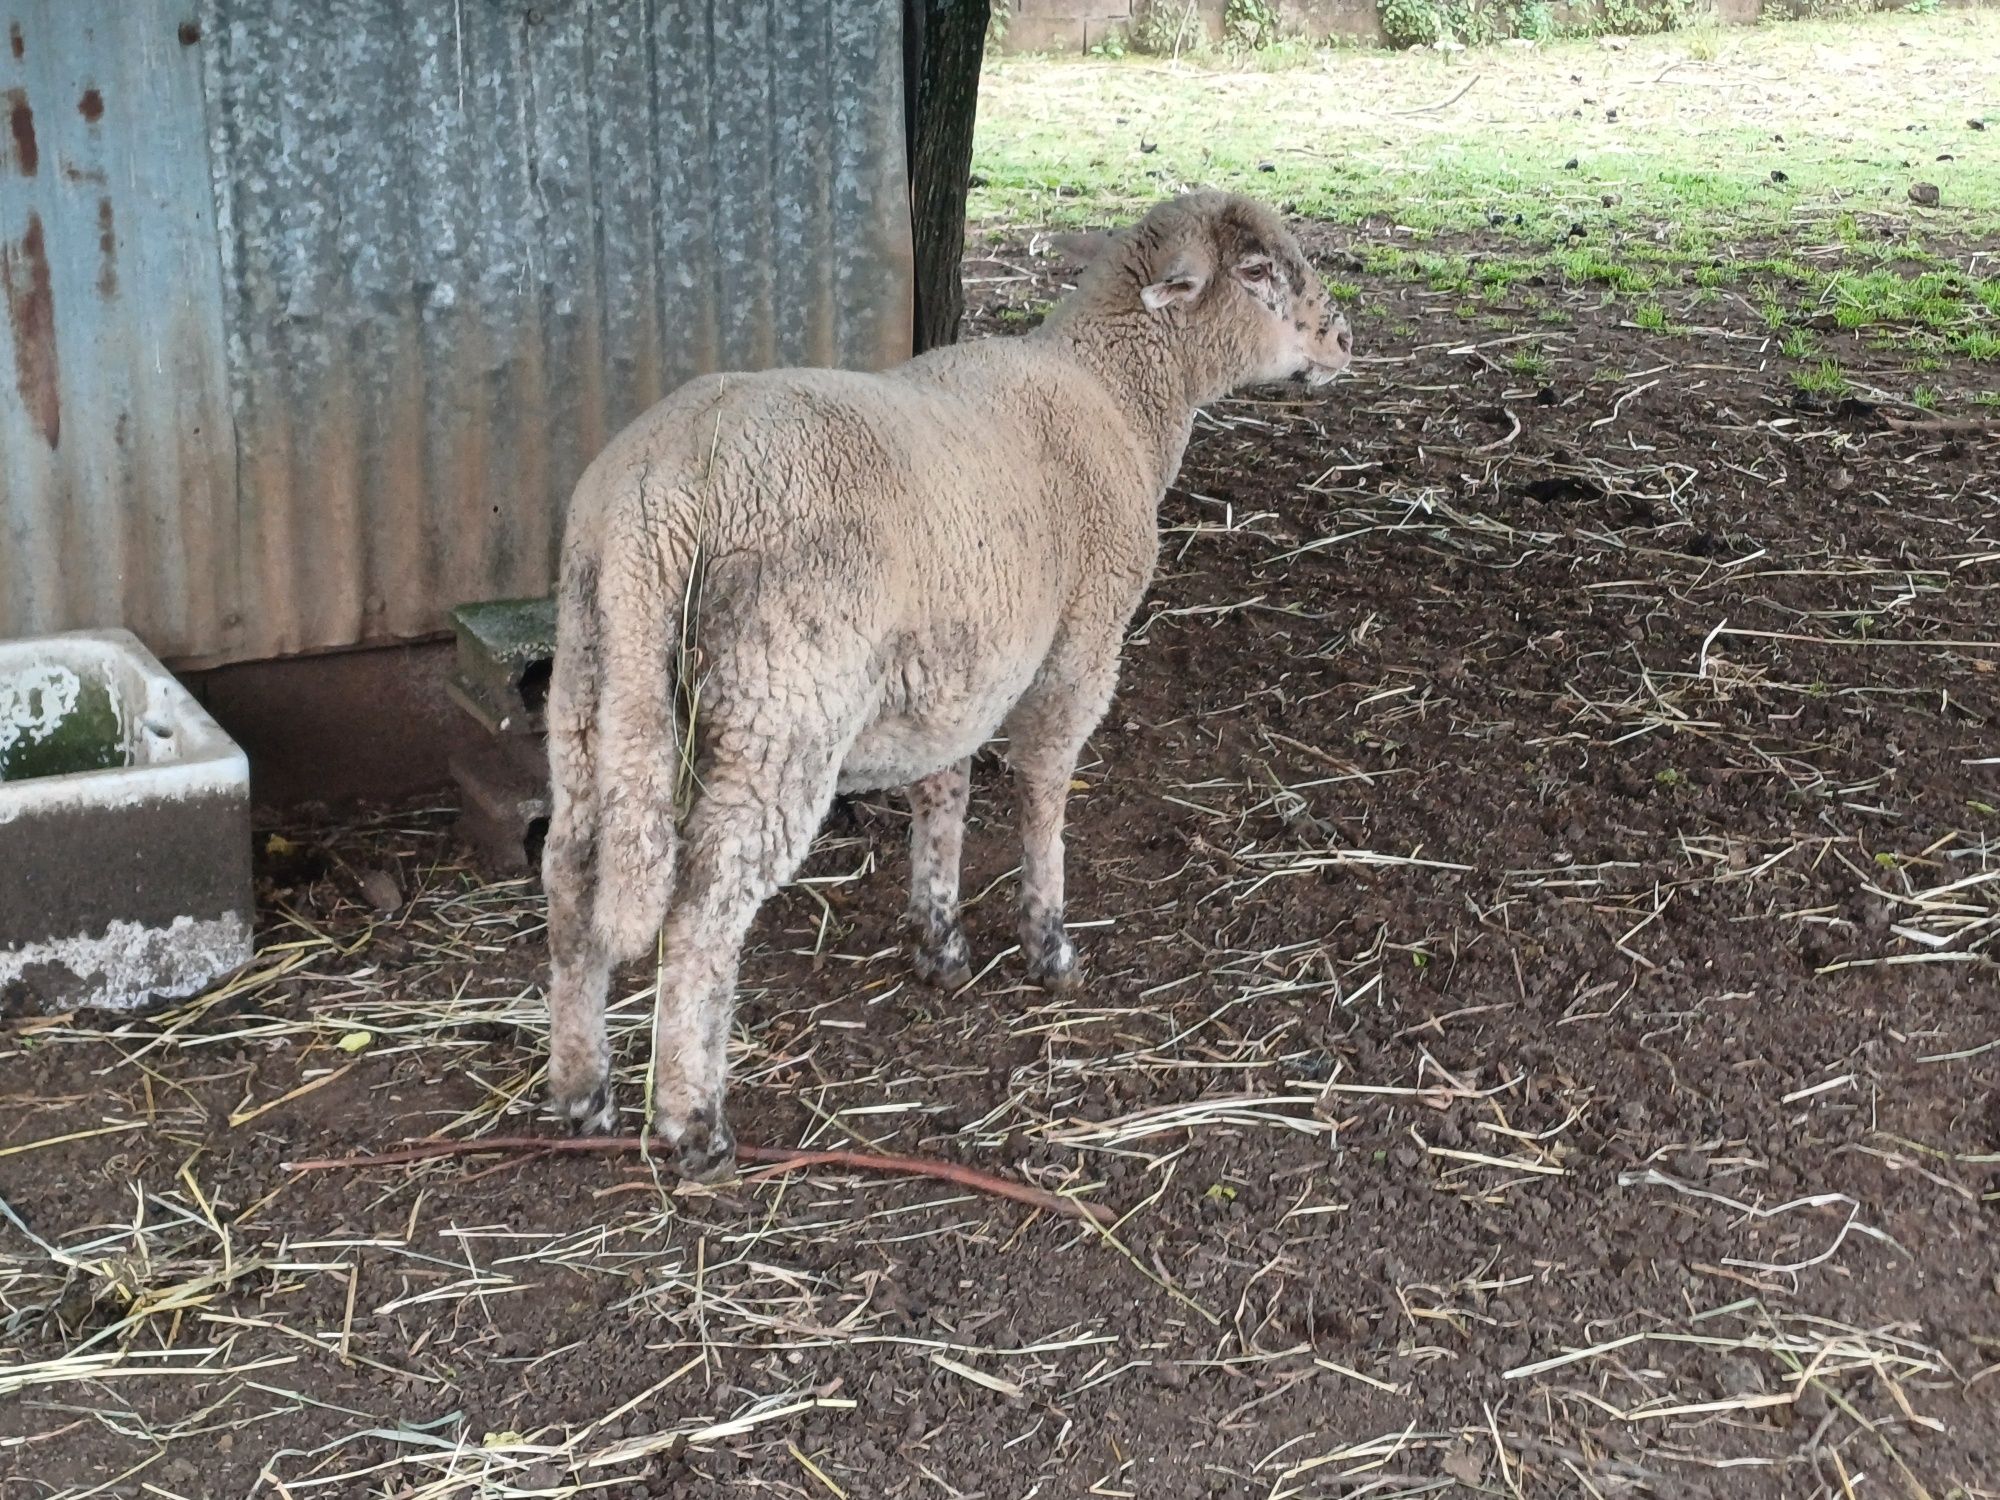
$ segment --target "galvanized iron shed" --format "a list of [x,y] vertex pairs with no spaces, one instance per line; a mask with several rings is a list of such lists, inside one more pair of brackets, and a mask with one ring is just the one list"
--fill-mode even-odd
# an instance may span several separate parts
[[911,352],[913,276],[906,152],[903,4],[891,0],[0,0],[0,291],[0,637],[124,624],[176,666],[212,665],[431,636],[456,602],[547,590],[568,489],[608,436],[683,379],[707,369],[799,364],[885,365]]

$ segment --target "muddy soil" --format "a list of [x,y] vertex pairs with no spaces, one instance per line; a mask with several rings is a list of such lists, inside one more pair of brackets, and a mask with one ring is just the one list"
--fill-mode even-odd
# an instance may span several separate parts
[[[733,1119],[745,1140],[916,1152],[1018,1176],[1114,1206],[1112,1235],[943,1185],[828,1172],[691,1190],[629,1159],[516,1156],[294,1174],[283,1165],[443,1133],[538,1131],[540,896],[484,877],[453,849],[444,805],[270,828],[260,851],[266,943],[259,967],[217,996],[149,1020],[18,1022],[0,1038],[1,1495],[1215,1496],[2000,1494],[2000,728],[2000,437],[1889,425],[1904,409],[1800,399],[1750,307],[1719,303],[1706,333],[1647,334],[1590,287],[1532,288],[1574,319],[1558,329],[1524,305],[1485,312],[1341,265],[1347,240],[1324,234],[1314,252],[1359,288],[1357,374],[1325,398],[1269,391],[1208,413],[1163,512],[1162,574],[1134,627],[1121,694],[1078,773],[1069,870],[1087,984],[1063,998],[1021,988],[1011,947],[1011,831],[998,765],[978,771],[966,879],[980,978],[957,997],[915,988],[897,950],[903,812],[890,797],[840,807],[802,881],[766,910],[745,968]],[[1015,236],[974,248],[975,332],[1022,324],[1073,268]],[[629,974],[618,1014],[628,1107],[638,1099],[649,972]]]

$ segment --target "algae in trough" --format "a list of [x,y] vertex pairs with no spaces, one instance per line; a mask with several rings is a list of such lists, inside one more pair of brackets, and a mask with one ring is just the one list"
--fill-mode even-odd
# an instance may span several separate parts
[[0,680],[0,781],[14,781],[122,767],[132,763],[120,704],[110,682],[57,663],[38,664]]

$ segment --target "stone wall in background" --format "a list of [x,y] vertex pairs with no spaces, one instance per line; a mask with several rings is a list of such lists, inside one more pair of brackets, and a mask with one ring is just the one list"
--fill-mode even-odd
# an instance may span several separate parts
[[[995,0],[994,48],[1001,53],[1082,52],[1119,38],[1129,42],[1142,27],[1152,37],[1192,34],[1196,27],[1207,42],[1222,42],[1231,0]],[[1243,7],[1242,13],[1269,15],[1279,36],[1391,46],[1399,41],[1384,27],[1380,0],[1263,0],[1263,4]],[[1767,16],[1790,19],[1819,10],[1839,0],[1710,0],[1715,19],[1725,24],[1753,24]],[[1604,24],[1605,0],[1553,0],[1542,8],[1564,31],[1644,29]],[[1896,0],[1870,5],[1862,0],[1854,8],[1901,8]],[[1611,0],[1617,10],[1636,12],[1635,0]],[[1495,34],[1508,35],[1512,28],[1502,24]],[[1677,0],[1658,0],[1663,7],[1672,8]]]
[[1114,34],[1124,34],[1133,22],[1133,0],[994,0],[995,15],[1005,20],[995,26],[994,38],[1003,52],[1081,52],[1098,45]]

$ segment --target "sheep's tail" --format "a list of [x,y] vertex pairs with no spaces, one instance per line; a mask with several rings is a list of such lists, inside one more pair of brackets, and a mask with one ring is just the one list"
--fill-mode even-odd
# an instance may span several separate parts
[[685,750],[677,708],[681,627],[696,562],[694,545],[671,523],[649,525],[637,514],[630,525],[609,527],[603,559],[606,586],[600,600],[601,683],[596,716],[599,869],[593,920],[600,940],[617,960],[635,958],[652,947],[668,908],[675,876],[676,806]]
[[[551,823],[545,858],[545,882],[551,894],[551,943],[563,946],[559,918],[568,917],[567,930],[614,962],[635,958],[651,949],[669,906],[675,877],[676,797],[684,755],[676,688],[683,608],[695,565],[695,548],[673,525],[647,526],[644,510],[608,521],[596,557],[583,562],[561,592],[548,724],[552,787]],[[574,905],[560,911],[559,891]]]

